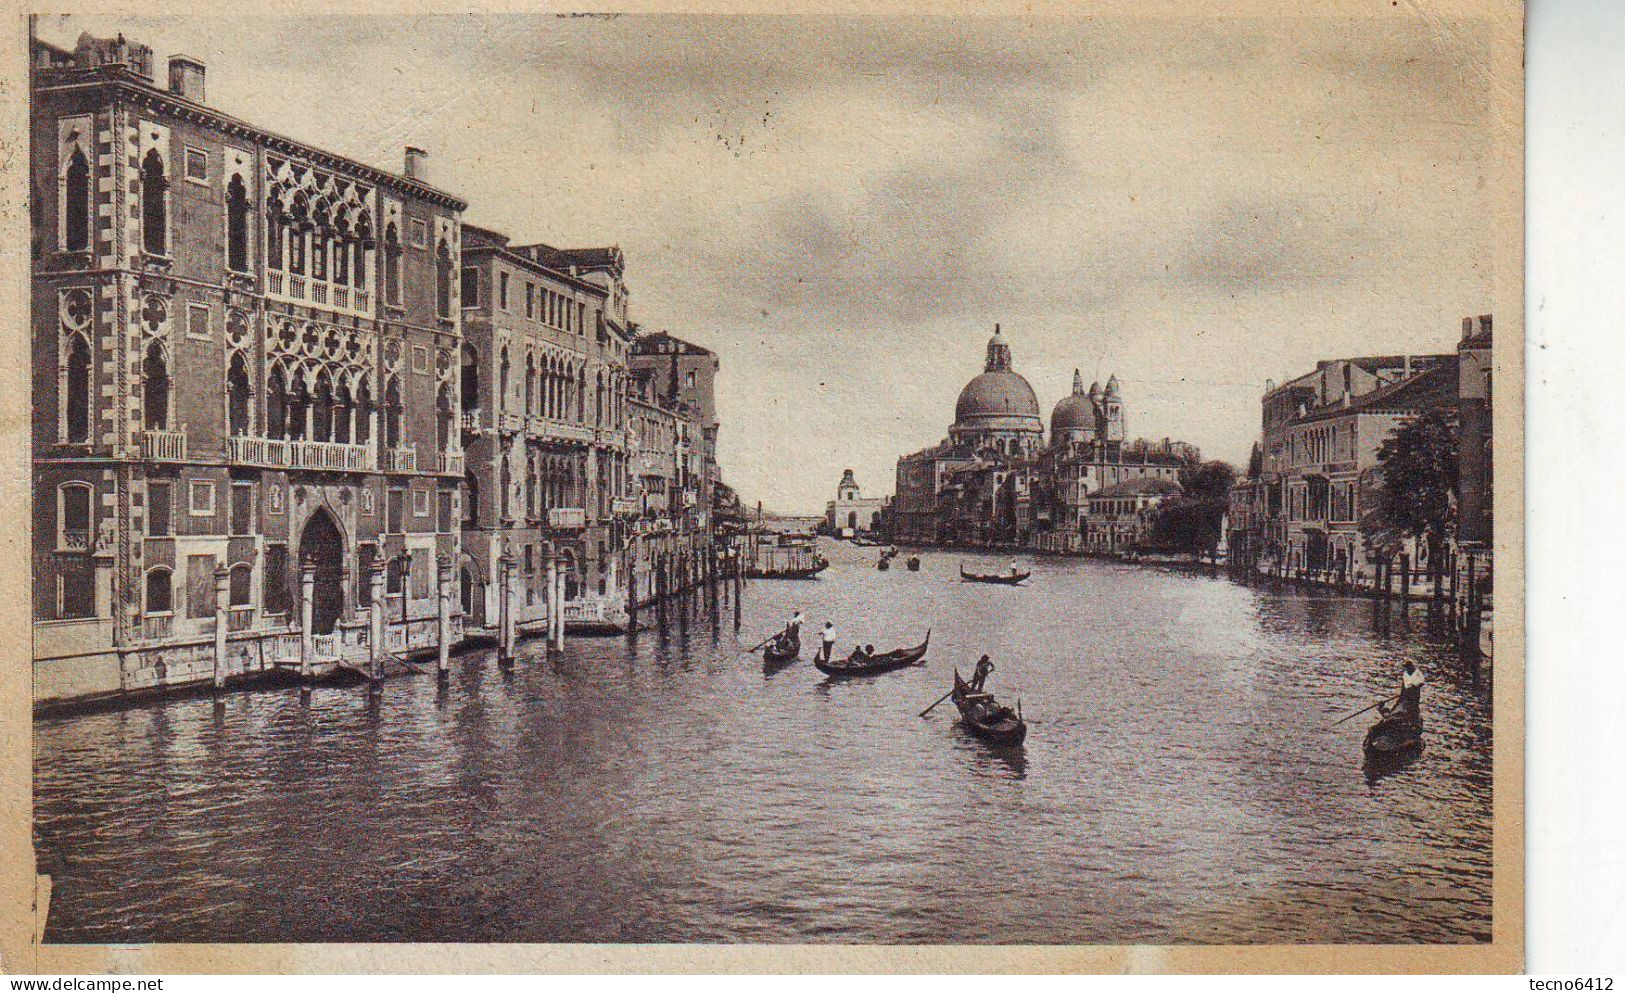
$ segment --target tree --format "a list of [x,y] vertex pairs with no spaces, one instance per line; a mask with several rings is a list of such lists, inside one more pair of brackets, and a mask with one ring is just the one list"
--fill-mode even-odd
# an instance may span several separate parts
[[1235,469],[1226,462],[1214,461],[1187,464],[1180,472],[1181,493],[1167,498],[1158,506],[1151,528],[1150,543],[1156,547],[1195,555],[1211,551],[1216,547],[1222,531],[1222,522],[1228,507],[1229,491],[1236,477]]
[[1426,540],[1432,569],[1440,560],[1438,554],[1455,529],[1458,470],[1458,435],[1455,411],[1436,406],[1398,428],[1384,440],[1378,451],[1379,472],[1374,509],[1362,519],[1361,529],[1369,545],[1380,550],[1398,545],[1398,538],[1411,537]]

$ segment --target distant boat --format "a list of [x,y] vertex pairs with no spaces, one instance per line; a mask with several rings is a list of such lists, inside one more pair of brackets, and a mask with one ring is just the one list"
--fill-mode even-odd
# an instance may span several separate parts
[[877,569],[881,571],[887,571],[890,567],[890,557],[884,555],[877,561]]
[[918,556],[911,556],[906,562],[907,568],[909,571],[916,572],[920,571],[921,561]]
[[1028,579],[1031,575],[1031,571],[1000,574],[984,574],[968,573],[961,564],[959,572],[961,580],[965,582],[1010,585],[1018,585]]
[[819,556],[811,566],[799,568],[748,568],[745,574],[747,578],[795,580],[808,580],[817,579],[819,574],[828,568],[830,563]]
[[869,656],[856,656],[843,659],[832,659],[826,662],[822,658],[815,660],[815,666],[821,671],[831,676],[840,677],[872,675],[920,664],[928,649],[930,632],[928,628],[924,642],[913,648],[906,648]]

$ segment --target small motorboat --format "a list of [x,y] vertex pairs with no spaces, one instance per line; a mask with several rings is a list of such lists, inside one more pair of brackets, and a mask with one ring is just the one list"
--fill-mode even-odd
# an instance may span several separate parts
[[961,564],[960,569],[960,578],[964,582],[1007,585],[1016,586],[1027,580],[1031,576],[1031,571],[1022,571],[1000,574],[980,574],[967,572]]
[[912,572],[919,572],[921,565],[921,561],[918,556],[911,556],[906,561],[907,569]]
[[996,745],[1017,745],[1024,741],[1027,728],[1018,710],[998,704],[992,694],[974,691],[955,668],[952,698],[961,715],[962,723],[971,734]]
[[853,655],[844,659],[816,660],[814,664],[821,671],[832,677],[841,677],[873,675],[920,664],[927,652],[930,635],[929,628],[921,645],[872,655]]
[[782,632],[764,647],[763,656],[764,665],[781,665],[793,661],[799,656],[800,648],[799,634],[794,632],[786,633]]

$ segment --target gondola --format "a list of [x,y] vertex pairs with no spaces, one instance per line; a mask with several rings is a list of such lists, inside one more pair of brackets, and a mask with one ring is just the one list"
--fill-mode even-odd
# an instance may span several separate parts
[[907,570],[915,572],[919,572],[921,565],[921,560],[916,556],[911,556],[906,562]]
[[818,574],[829,568],[829,561],[819,557],[811,567],[795,569],[789,568],[768,570],[752,568],[745,571],[746,578],[757,579],[810,580],[818,578]]
[[1024,741],[1027,728],[1018,711],[999,705],[992,694],[974,691],[955,668],[952,698],[961,715],[962,723],[971,734],[996,745],[1017,745]]
[[961,564],[960,569],[960,578],[964,582],[1009,585],[1014,586],[1026,581],[1031,575],[1031,571],[1008,574],[982,574],[968,573]]
[[890,561],[889,557],[883,556],[877,561],[877,569],[881,571],[887,571],[890,567]]
[[863,676],[883,673],[920,664],[927,652],[930,635],[928,628],[925,639],[921,644],[913,648],[906,648],[862,658],[832,659],[826,662],[820,657],[814,663],[819,670],[833,677]]
[[768,642],[763,651],[763,659],[764,665],[780,665],[793,661],[799,656],[800,648],[799,633],[792,633],[788,635],[782,633]]
[[1423,726],[1419,714],[1412,712],[1402,712],[1387,715],[1378,720],[1368,731],[1364,740],[1363,749],[1368,759],[1375,761],[1397,757],[1421,748]]

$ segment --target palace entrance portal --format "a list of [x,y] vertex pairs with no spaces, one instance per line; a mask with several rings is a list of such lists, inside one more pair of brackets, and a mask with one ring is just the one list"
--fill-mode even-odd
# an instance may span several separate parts
[[299,561],[302,567],[307,561],[314,564],[313,614],[312,633],[320,635],[331,634],[344,610],[343,572],[344,568],[344,551],[342,535],[327,510],[320,510],[306,523],[299,547]]

